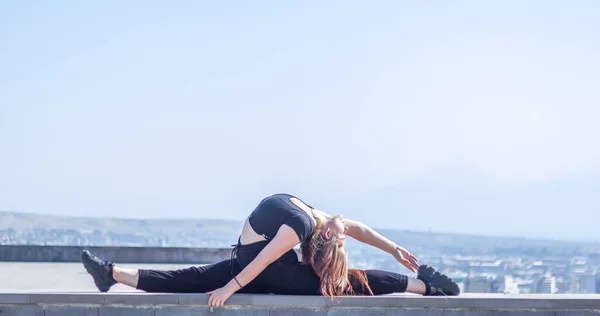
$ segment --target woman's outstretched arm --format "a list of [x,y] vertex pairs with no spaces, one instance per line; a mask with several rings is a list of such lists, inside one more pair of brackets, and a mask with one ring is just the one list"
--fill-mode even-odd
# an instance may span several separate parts
[[348,228],[346,235],[366,244],[373,246],[393,255],[397,260],[411,271],[416,272],[419,266],[417,258],[404,248],[394,243],[363,223],[354,220],[344,219],[344,221]]
[[286,225],[282,225],[273,239],[265,246],[253,261],[249,264],[233,279],[223,287],[206,293],[210,295],[208,302],[208,306],[222,306],[229,297],[241,288],[240,286],[245,286],[253,280],[270,264],[275,261],[300,242],[299,237],[291,227]]

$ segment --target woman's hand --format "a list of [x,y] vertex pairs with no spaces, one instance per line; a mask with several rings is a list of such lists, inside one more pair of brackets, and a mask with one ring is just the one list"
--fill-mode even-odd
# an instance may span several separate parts
[[234,292],[230,290],[226,286],[215,290],[205,293],[211,296],[209,297],[208,302],[208,306],[215,307],[219,307],[223,306],[225,302],[229,299]]
[[419,264],[417,258],[409,252],[404,248],[400,246],[396,246],[394,256],[397,260],[399,262],[407,268],[412,272],[416,272],[418,270]]
[[223,306],[233,293],[239,291],[241,287],[249,284],[270,264],[274,262],[288,251],[293,249],[300,241],[298,236],[290,226],[284,224],[279,229],[275,236],[246,267],[223,287],[204,293],[210,296],[208,300],[208,305],[212,307],[218,307]]

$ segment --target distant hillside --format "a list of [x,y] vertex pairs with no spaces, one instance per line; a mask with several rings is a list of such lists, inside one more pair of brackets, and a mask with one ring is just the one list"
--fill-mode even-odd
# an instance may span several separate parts
[[41,215],[28,213],[0,212],[0,243],[31,244],[65,244],[88,245],[117,245],[140,246],[144,245],[163,246],[217,246],[230,245],[237,237],[242,226],[242,222],[213,219],[184,219],[162,220],[125,219],[78,217]]
[[[10,212],[0,212],[0,244],[107,245],[140,246],[228,247],[236,242],[243,223],[238,221],[210,219],[183,219],[165,220],[155,219],[149,220],[55,216]],[[393,230],[383,229],[378,231],[392,240],[416,253],[441,254],[514,254],[547,255],[586,255],[600,253],[600,243],[590,243],[506,237],[493,237]]]

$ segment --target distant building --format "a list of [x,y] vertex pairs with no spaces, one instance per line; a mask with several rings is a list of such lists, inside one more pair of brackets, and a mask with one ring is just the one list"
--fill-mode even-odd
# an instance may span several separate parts
[[532,289],[534,293],[555,294],[557,291],[556,282],[556,278],[550,274],[546,274],[546,275],[538,277],[534,282],[533,284],[533,288]]
[[469,263],[468,269],[469,273],[475,274],[486,273],[500,274],[504,273],[505,269],[505,263],[501,260],[494,260],[496,261],[484,262],[477,262],[477,261]]
[[561,276],[556,276],[556,293],[574,293],[573,289],[569,280]]
[[571,260],[571,266],[575,268],[585,268],[587,265],[588,258],[579,256],[577,257],[572,257]]
[[596,273],[588,272],[587,273],[577,274],[577,278],[579,282],[579,286],[578,293],[582,293],[587,294],[596,293],[597,289],[596,284]]
[[544,274],[546,273],[550,273],[555,264],[549,262],[539,261],[534,261],[532,264],[531,268],[528,270],[532,271],[536,271],[536,273]]
[[483,273],[478,275],[473,276],[469,276],[469,277],[465,279],[464,289],[466,293],[493,293],[493,289],[492,285],[496,278],[496,276],[492,274]]
[[534,280],[524,280],[520,279],[516,281],[519,291],[519,293],[534,293],[533,288]]
[[492,282],[492,292],[494,293],[517,294],[521,293],[520,292],[518,284],[511,275],[505,275],[499,276]]

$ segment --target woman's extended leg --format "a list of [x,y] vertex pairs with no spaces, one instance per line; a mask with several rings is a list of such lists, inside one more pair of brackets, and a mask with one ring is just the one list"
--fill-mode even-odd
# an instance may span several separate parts
[[[365,270],[369,287],[370,287],[374,295],[409,292],[424,295],[438,295],[453,296],[461,294],[457,283],[447,276],[436,271],[432,267],[425,265],[421,265],[418,270],[418,274],[417,279],[407,277],[408,276],[392,272],[379,270]],[[351,278],[353,289],[359,294],[369,294],[367,289],[363,287],[357,282]]]
[[138,269],[139,280],[136,288],[148,292],[186,293],[203,293],[217,289],[226,285],[232,279],[231,274],[231,260],[225,260],[218,263],[202,266],[193,266],[185,269],[173,270],[164,270]]
[[209,265],[176,270],[131,269],[120,268],[116,266],[111,262],[103,260],[95,256],[88,251],[83,251],[81,258],[85,268],[92,276],[96,285],[101,292],[107,292],[113,284],[120,283],[141,290],[148,292],[179,293],[204,293],[221,287],[231,280],[231,260],[227,260],[217,263]]
[[[425,284],[420,280],[412,278],[402,274],[387,271],[371,269],[373,270],[365,270],[369,287],[375,296],[376,295],[398,293],[403,293],[405,292],[419,294],[425,294],[426,290]],[[352,282],[354,290],[359,294],[364,295],[368,294],[368,290],[362,287],[355,282]]]
[[[408,276],[392,272],[380,270],[364,270],[366,274],[369,287],[374,295],[401,293],[405,292],[424,295],[441,295],[452,296],[461,294],[457,283],[450,278],[436,271],[433,268],[426,265],[421,265],[418,270],[418,274],[417,279],[407,277]],[[369,291],[358,282],[355,278],[350,275],[349,277],[354,290],[358,295],[368,295]]]

